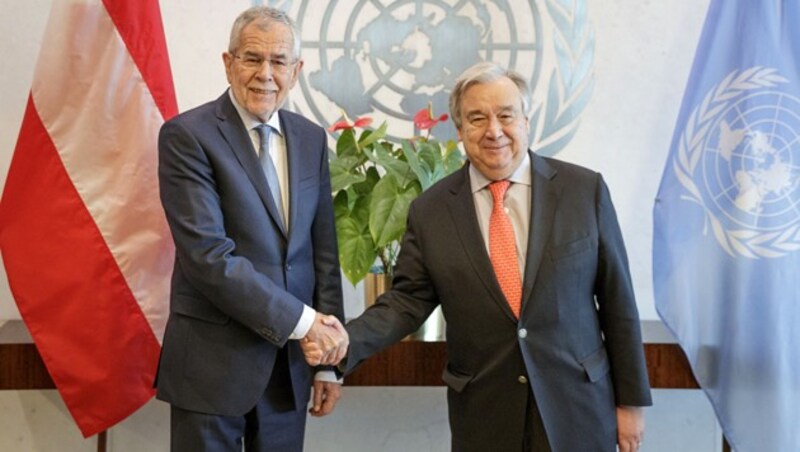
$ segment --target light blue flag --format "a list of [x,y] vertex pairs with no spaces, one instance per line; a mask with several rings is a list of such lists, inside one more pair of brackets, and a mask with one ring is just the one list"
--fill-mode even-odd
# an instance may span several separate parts
[[800,65],[800,0],[711,0],[710,6],[681,109],[654,209],[654,286],[657,311],[685,350],[699,383],[711,401],[727,440],[736,451],[800,451]]

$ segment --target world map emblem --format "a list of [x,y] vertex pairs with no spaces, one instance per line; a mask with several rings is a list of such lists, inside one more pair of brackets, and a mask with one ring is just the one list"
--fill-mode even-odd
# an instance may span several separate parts
[[713,87],[689,118],[673,165],[676,175],[688,193],[686,198],[704,207],[715,238],[729,255],[753,258],[776,258],[800,249],[800,113],[800,99],[779,89],[787,80],[772,68],[754,67],[743,71],[733,71],[718,85]]
[[[291,99],[291,107],[326,127],[340,119],[344,111],[350,118],[365,115],[390,123],[389,138],[400,139],[419,134],[412,122],[414,114],[430,103],[435,114],[447,113],[450,90],[463,70],[480,61],[491,61],[516,70],[526,78],[534,93],[531,112],[531,145],[539,154],[554,155],[568,143],[577,129],[579,117],[591,94],[593,84],[594,36],[587,18],[586,1],[561,0],[497,1],[465,0],[332,0],[325,2],[307,0],[270,2],[288,11],[302,30],[304,68]],[[456,132],[451,122],[437,127],[434,133],[438,139],[455,139]]]

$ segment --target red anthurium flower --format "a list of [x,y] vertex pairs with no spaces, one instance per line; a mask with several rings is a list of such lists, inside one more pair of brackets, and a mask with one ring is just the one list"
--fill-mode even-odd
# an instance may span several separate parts
[[354,123],[354,127],[359,128],[363,128],[368,126],[372,123],[373,119],[368,117],[360,117],[362,118],[357,118],[355,122]]
[[366,127],[372,123],[372,118],[367,117],[363,117],[357,118],[354,123],[350,123],[347,116],[343,111],[343,119],[337,122],[330,126],[327,130],[330,132],[335,132],[341,130],[357,128],[362,128]]
[[413,121],[416,127],[421,130],[426,130],[430,129],[440,122],[446,121],[448,118],[448,114],[441,114],[438,118],[434,118],[431,103],[429,103],[428,107],[422,109],[415,114]]

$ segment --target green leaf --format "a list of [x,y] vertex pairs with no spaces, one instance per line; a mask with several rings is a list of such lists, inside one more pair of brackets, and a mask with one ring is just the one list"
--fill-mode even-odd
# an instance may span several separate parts
[[350,213],[350,217],[357,221],[364,230],[369,230],[369,222],[370,208],[372,197],[372,193],[369,194],[358,196],[352,204]]
[[366,172],[365,180],[353,185],[354,194],[359,196],[371,194],[375,186],[381,178],[381,176],[378,171],[375,167],[369,167]]
[[339,248],[339,257],[341,268],[347,279],[354,285],[363,279],[375,261],[377,255],[375,251],[375,247],[368,229],[351,217],[347,217],[337,220],[337,236]]
[[409,166],[416,176],[421,186],[423,191],[428,189],[434,182],[431,171],[419,157],[411,143],[405,140],[402,144],[402,148],[404,156]]
[[347,217],[350,213],[350,209],[348,199],[348,195],[346,190],[342,190],[335,195],[333,200],[334,214],[337,224],[339,219]]
[[431,185],[439,181],[444,176],[443,157],[442,151],[438,142],[432,140],[421,143],[419,154],[421,159],[428,165],[430,169]]
[[464,164],[465,160],[465,156],[458,147],[457,143],[449,139],[445,146],[445,155],[443,160],[444,170],[443,177],[451,174],[461,168]]
[[348,188],[350,185],[362,182],[366,179],[365,175],[357,173],[355,169],[357,164],[358,158],[354,156],[343,156],[331,161],[329,165],[330,171],[332,192],[337,193],[341,190]]
[[409,188],[403,189],[392,175],[386,175],[375,187],[370,205],[369,229],[376,246],[381,247],[401,239],[405,231],[408,212],[411,202],[422,192],[417,184],[410,184]]
[[[372,151],[364,149],[364,152],[371,161],[385,170],[387,175],[393,175],[401,187],[405,187],[415,176],[408,163],[393,156],[387,148],[382,145],[374,146]],[[390,144],[389,149],[393,150]]]
[[383,122],[379,128],[375,130],[365,130],[359,140],[359,146],[363,149],[370,146],[378,140],[383,138],[386,136],[388,125],[386,122]]
[[363,279],[377,258],[377,253],[375,245],[369,232],[369,213],[368,209],[371,196],[354,196],[351,191],[343,190],[336,195],[333,200],[336,223],[337,240],[339,245],[339,259],[341,267],[346,277],[354,285]]
[[442,159],[441,150],[436,142],[432,142],[420,141],[418,144],[418,155],[421,161],[423,161],[430,170],[433,173]]
[[337,140],[336,153],[338,157],[355,156],[359,154],[357,145],[355,139],[355,134],[353,129],[344,129]]

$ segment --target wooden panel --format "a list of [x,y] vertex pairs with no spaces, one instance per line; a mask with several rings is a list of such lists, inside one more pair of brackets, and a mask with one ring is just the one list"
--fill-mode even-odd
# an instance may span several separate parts
[[652,388],[693,389],[699,389],[699,386],[692,372],[688,361],[683,351],[678,344],[656,344],[646,343],[644,346],[649,378]]
[[[403,341],[374,356],[366,361],[352,374],[345,379],[345,384],[350,386],[442,386],[441,374],[446,362],[446,345],[442,342],[423,342]],[[644,344],[651,387],[655,388],[694,389],[699,388],[684,354],[677,344]]]
[[352,374],[345,378],[345,385],[352,386],[439,386],[443,385],[441,376],[446,360],[446,347],[444,342],[432,342],[402,341],[375,355],[367,360]]
[[18,320],[0,321],[0,390],[54,389],[54,384],[47,371],[35,345],[23,322]]
[[55,386],[35,346],[31,343],[14,344],[0,343],[0,390],[54,389]]
[[[370,358],[345,380],[347,386],[442,386],[441,374],[446,362],[446,345],[442,342],[403,341]],[[0,326],[0,389],[53,389],[54,385],[22,322],[12,321]],[[697,385],[685,355],[677,344],[646,343],[644,347],[651,387],[659,388],[696,389]]]

